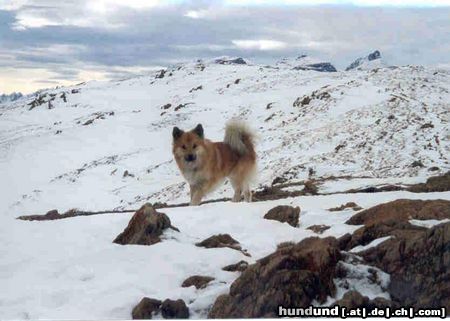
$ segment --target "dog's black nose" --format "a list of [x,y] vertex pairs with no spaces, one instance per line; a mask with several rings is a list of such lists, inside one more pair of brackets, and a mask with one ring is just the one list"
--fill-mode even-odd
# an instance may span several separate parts
[[185,160],[188,162],[194,161],[196,160],[196,156],[193,154],[187,154],[189,155],[185,156]]

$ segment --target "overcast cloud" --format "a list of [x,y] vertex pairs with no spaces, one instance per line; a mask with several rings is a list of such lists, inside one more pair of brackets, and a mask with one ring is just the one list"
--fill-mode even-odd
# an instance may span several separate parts
[[317,1],[297,0],[272,1],[268,0],[179,1],[145,0],[97,0],[93,1],[25,0],[6,1],[0,0],[0,93],[15,91],[31,92],[39,88],[70,84],[91,79],[110,79],[126,77],[177,62],[227,55],[244,57],[256,62],[269,62],[282,57],[307,53],[331,62],[339,68],[344,68],[357,57],[378,49],[386,61],[393,64],[416,64],[433,65],[450,63],[450,2],[445,0],[418,1],[386,0],[384,6],[373,6],[381,1],[345,0],[321,0]]

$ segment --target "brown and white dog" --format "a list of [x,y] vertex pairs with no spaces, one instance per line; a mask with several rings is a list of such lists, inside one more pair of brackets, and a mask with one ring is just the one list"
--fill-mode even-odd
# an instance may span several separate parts
[[198,124],[193,130],[185,132],[177,127],[173,127],[173,154],[177,164],[182,174],[189,184],[190,187],[191,205],[198,205],[206,194],[210,192],[228,177],[234,190],[233,202],[240,202],[242,193],[246,202],[251,202],[252,196],[250,188],[250,184],[256,172],[256,154],[254,146],[254,135],[243,122],[233,120],[226,125],[224,142],[212,142],[204,137],[204,131],[202,125]]

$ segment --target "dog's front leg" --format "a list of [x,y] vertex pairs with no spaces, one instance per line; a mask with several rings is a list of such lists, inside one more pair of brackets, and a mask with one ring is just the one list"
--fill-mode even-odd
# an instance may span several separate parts
[[202,186],[195,185],[191,185],[190,187],[190,191],[191,199],[190,204],[191,206],[195,206],[200,204],[202,197],[203,199],[204,194]]

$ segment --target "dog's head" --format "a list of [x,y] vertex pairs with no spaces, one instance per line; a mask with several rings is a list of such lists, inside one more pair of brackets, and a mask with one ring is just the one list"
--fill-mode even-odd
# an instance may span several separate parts
[[173,140],[173,153],[178,162],[189,168],[194,168],[200,163],[202,155],[205,151],[204,144],[204,133],[202,125],[198,124],[193,130],[185,132],[177,127],[174,127],[172,132]]

